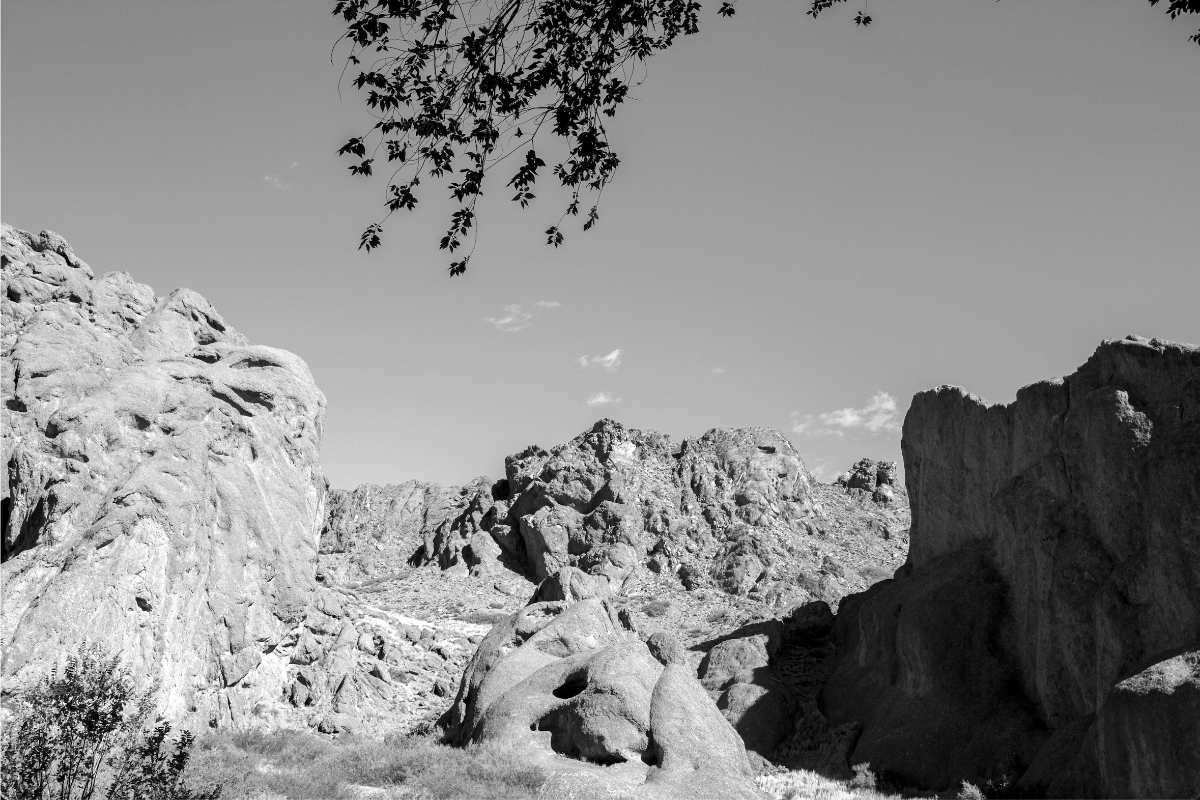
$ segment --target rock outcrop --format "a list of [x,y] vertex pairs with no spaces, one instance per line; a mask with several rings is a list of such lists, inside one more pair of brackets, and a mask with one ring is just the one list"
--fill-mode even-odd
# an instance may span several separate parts
[[574,602],[538,602],[530,605],[496,625],[480,645],[465,672],[453,705],[443,721],[450,739],[460,744],[502,741],[548,772],[551,785],[581,782],[627,796],[646,798],[717,796],[735,798],[761,798],[751,779],[752,773],[741,738],[719,712],[688,666],[658,660],[647,645],[620,623],[617,611],[606,600],[594,598]]
[[326,401],[303,361],[289,352],[248,343],[197,293],[182,288],[163,298],[119,271],[97,277],[60,236],[47,232],[35,236],[3,226],[3,450],[8,474],[3,486],[3,673],[6,692],[45,670],[81,642],[99,640],[122,656],[137,677],[162,681],[161,708],[170,716],[196,715],[215,724],[241,723],[278,702],[288,678],[289,660],[302,644],[299,630],[320,599],[314,576],[326,487],[317,456]]
[[851,761],[868,761],[916,785],[943,789],[965,778],[977,784],[1020,777],[1022,787],[1056,796],[1116,796],[1194,797],[1200,790],[1200,714],[1197,704],[1197,652],[1200,647],[1200,348],[1132,337],[1103,343],[1087,363],[1070,377],[1026,386],[1009,406],[991,406],[953,386],[916,394],[904,424],[905,479],[913,511],[909,563],[892,579],[844,601],[836,621],[839,662],[822,696],[830,721],[864,725]]
[[777,431],[763,428],[715,429],[697,438],[677,441],[656,432],[631,429],[606,418],[570,442],[547,451],[535,445],[505,459],[505,477],[495,482],[484,476],[463,487],[444,487],[412,481],[395,487],[362,486],[352,491],[332,490],[321,546],[324,570],[339,583],[351,585],[412,566],[430,564],[492,578],[516,571],[539,583],[570,567],[606,581],[615,595],[639,569],[668,577],[689,589],[716,588],[730,595],[782,608],[820,598],[836,605],[842,595],[865,588],[880,576],[842,563],[850,549],[858,566],[875,570],[902,553],[907,533],[907,507],[900,501],[894,510],[865,511],[844,533],[862,547],[850,547],[830,530],[844,527],[826,509],[820,498],[834,489],[815,484],[789,440]]

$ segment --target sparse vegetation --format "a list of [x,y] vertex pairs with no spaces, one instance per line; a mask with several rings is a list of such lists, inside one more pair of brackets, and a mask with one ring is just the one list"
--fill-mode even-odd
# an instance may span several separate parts
[[647,616],[653,618],[657,618],[665,616],[670,610],[671,606],[671,601],[664,599],[650,601],[642,608],[642,612]]
[[488,624],[493,625],[511,615],[503,610],[499,610],[479,609],[462,617],[463,621],[475,624]]
[[969,782],[964,780],[958,793],[956,796],[957,800],[984,800],[985,796],[984,792],[977,786]]
[[496,746],[456,748],[440,744],[431,736],[387,737],[382,742],[347,736],[334,740],[303,731],[281,730],[270,733],[245,731],[211,733],[198,741],[194,760],[185,777],[186,784],[198,791],[216,785],[226,786],[223,797],[232,800],[270,795],[306,800],[352,798],[364,787],[381,788],[389,796],[435,800],[482,798],[517,800],[534,797],[545,780],[541,771],[521,762],[512,751]]
[[[771,775],[761,776],[755,780],[758,786],[777,800],[898,800],[899,795],[887,795],[874,787],[874,776],[866,763],[855,767],[855,777],[848,781],[835,780],[807,770],[797,770]],[[864,785],[868,775],[872,786]]]
[[219,784],[198,793],[183,785],[183,775],[191,756],[194,735],[185,730],[172,745],[168,740],[172,725],[164,722],[147,731],[147,725],[153,708],[152,691],[138,692],[127,669],[121,666],[119,657],[110,655],[96,644],[69,655],[61,672],[56,666],[31,689],[18,694],[13,716],[7,720],[2,733],[3,774],[0,778],[0,795],[6,800],[32,800],[39,798],[62,800],[89,800],[101,792],[107,800],[216,800],[221,791]]

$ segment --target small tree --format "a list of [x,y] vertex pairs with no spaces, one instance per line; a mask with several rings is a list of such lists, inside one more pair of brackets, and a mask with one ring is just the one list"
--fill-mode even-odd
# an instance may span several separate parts
[[56,666],[30,690],[18,696],[15,712],[3,729],[2,742],[3,774],[0,778],[0,792],[5,800],[89,800],[97,793],[102,776],[113,776],[105,796],[113,800],[215,800],[219,790],[203,795],[188,792],[180,782],[194,737],[187,731],[178,739],[174,755],[168,758],[161,749],[171,725],[164,723],[147,735],[143,731],[153,709],[152,691],[138,693],[129,672],[120,665],[119,656],[110,656],[98,645],[90,645],[69,656],[61,673]]

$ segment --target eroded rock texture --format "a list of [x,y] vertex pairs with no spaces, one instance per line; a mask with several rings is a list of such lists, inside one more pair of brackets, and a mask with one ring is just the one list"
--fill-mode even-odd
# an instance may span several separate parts
[[934,788],[1021,775],[1026,787],[1039,786],[1051,795],[1192,797],[1200,791],[1200,717],[1196,705],[1196,652],[1200,643],[1200,348],[1132,337],[1103,343],[1088,362],[1070,377],[1026,386],[1009,406],[990,406],[957,388],[945,387],[916,395],[904,423],[903,453],[912,517],[910,560],[896,577],[844,602],[834,630],[839,642],[838,666],[822,697],[832,722],[859,721],[865,726],[852,758],[892,771],[916,784]]
[[710,796],[753,798],[761,796],[751,780],[753,774],[742,741],[688,667],[660,657],[619,621],[617,611],[604,599],[592,598],[574,602],[535,602],[496,625],[480,645],[465,672],[454,704],[443,720],[450,740],[460,743],[500,741],[522,753],[523,757],[547,770],[553,788],[568,793],[572,785],[598,786],[620,796],[655,798]]
[[194,713],[217,724],[239,723],[281,697],[303,620],[314,611],[318,588],[314,578],[325,491],[318,455],[325,400],[301,358],[282,350],[253,345],[226,323],[204,297],[184,288],[161,298],[122,272],[97,277],[58,235],[46,232],[36,236],[3,226],[3,450],[8,475],[3,484],[3,673],[6,690],[46,670],[80,642],[99,640],[121,655],[140,680],[162,680],[162,708],[171,717]]
[[606,418],[573,440],[549,451],[533,446],[505,459],[505,477],[497,481],[482,477],[463,487],[444,487],[412,481],[398,486],[364,486],[352,491],[332,491],[320,549],[338,582],[352,584],[396,572],[400,566],[433,564],[483,577],[520,573],[539,583],[570,567],[606,581],[612,594],[619,594],[638,569],[676,577],[686,588],[713,587],[731,595],[781,608],[816,598],[836,604],[841,596],[866,587],[879,577],[856,567],[876,568],[894,558],[898,537],[907,538],[907,504],[866,514],[872,521],[847,532],[856,545],[846,548],[840,528],[826,513],[819,498],[820,491],[842,493],[831,487],[816,487],[787,437],[766,428],[712,430],[700,437],[679,442],[656,432],[631,429]]

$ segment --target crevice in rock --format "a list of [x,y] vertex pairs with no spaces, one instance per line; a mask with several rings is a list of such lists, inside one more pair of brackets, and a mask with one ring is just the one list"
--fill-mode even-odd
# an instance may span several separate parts
[[0,502],[0,537],[6,538],[11,514],[11,497],[4,497]]

